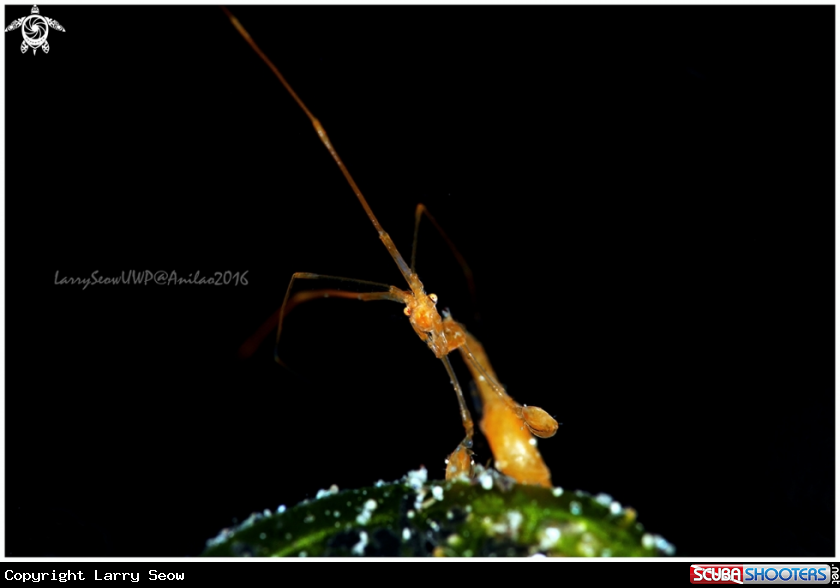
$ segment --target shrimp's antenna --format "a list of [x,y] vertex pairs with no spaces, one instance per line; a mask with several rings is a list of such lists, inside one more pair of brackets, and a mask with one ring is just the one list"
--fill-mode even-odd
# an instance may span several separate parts
[[414,291],[418,287],[422,292],[422,285],[401,256],[391,238],[384,230],[368,204],[365,198],[332,144],[323,126],[307,107],[271,60],[266,56],[239,21],[225,6],[221,7],[239,33],[276,76],[310,120],[322,142],[329,152],[354,192],[379,235],[380,239],[398,266],[401,272]]

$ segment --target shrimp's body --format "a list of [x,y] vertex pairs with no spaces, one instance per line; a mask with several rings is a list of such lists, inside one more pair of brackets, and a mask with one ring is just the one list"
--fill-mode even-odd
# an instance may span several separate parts
[[[466,346],[461,348],[463,355],[467,348],[483,368],[484,373],[480,372],[469,358],[464,358],[471,372],[482,402],[483,415],[480,423],[480,427],[488,442],[494,457],[496,469],[522,483],[551,487],[551,475],[537,448],[537,441],[522,413],[527,407],[522,407],[506,394],[499,394],[499,387],[491,382],[488,378],[499,382],[481,343],[469,333],[462,329],[466,339]],[[550,435],[548,431],[542,432],[542,436],[551,436],[556,430],[556,421]],[[447,317],[443,323],[454,322],[451,317]],[[536,422],[537,418],[535,414],[531,420]]]
[[[447,461],[446,479],[472,474],[472,442],[474,427],[464,396],[448,357],[456,349],[460,351],[480,390],[485,413],[481,426],[488,439],[499,469],[519,482],[550,486],[550,474],[539,453],[531,433],[543,437],[551,437],[557,430],[557,422],[543,410],[535,407],[522,407],[510,398],[498,383],[481,344],[447,314],[443,319],[436,308],[438,296],[427,293],[414,268],[414,254],[409,267],[404,260],[393,241],[380,224],[365,198],[330,141],[324,128],[308,109],[273,63],[262,51],[237,19],[223,7],[234,26],[271,70],[306,114],[320,139],[329,152],[355,194],[377,232],[379,237],[408,284],[409,290],[372,282],[308,273],[296,273],[292,276],[281,308],[271,320],[278,323],[277,338],[279,342],[283,319],[290,309],[302,302],[316,298],[347,298],[365,301],[388,300],[404,304],[404,311],[414,330],[446,368],[458,399],[465,437]],[[359,293],[330,289],[298,293],[290,297],[293,285],[297,279],[317,280],[328,279],[354,282],[380,288],[384,291]],[[417,209],[415,229],[415,249],[417,241],[417,224],[424,213],[438,225],[420,204]],[[244,346],[249,350],[253,349],[255,341],[251,340]],[[266,329],[261,329],[256,336],[261,337]]]

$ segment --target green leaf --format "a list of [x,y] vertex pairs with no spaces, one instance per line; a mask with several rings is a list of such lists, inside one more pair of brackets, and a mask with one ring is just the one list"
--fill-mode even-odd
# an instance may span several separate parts
[[458,556],[654,556],[673,555],[675,549],[661,537],[647,533],[635,519],[635,511],[620,505],[605,494],[594,496],[579,491],[573,492],[519,484],[495,471],[479,469],[475,479],[427,483],[425,469],[412,472],[399,481],[356,490],[339,491],[335,486],[288,510],[253,515],[237,528],[225,530],[209,541],[204,556],[218,557],[245,556]]

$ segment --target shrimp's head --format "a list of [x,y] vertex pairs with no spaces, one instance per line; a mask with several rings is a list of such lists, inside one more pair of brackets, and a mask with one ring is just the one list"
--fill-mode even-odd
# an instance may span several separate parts
[[405,297],[406,306],[404,312],[409,318],[413,328],[435,354],[438,359],[448,354],[450,350],[450,346],[447,341],[446,332],[443,326],[443,321],[436,307],[439,298],[434,294],[425,294],[425,292],[415,292],[414,295]]

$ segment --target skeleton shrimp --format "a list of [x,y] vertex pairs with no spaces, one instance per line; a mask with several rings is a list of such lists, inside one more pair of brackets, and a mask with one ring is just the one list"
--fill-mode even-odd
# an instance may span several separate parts
[[[341,298],[365,301],[387,300],[404,304],[403,310],[416,334],[443,363],[456,394],[465,437],[447,459],[446,480],[472,473],[474,424],[463,393],[449,358],[450,352],[458,350],[469,369],[476,384],[483,406],[483,417],[480,425],[493,453],[497,469],[522,483],[551,486],[550,473],[536,447],[534,436],[548,438],[557,433],[557,421],[541,408],[522,406],[512,399],[499,383],[481,343],[447,312],[439,313],[437,309],[438,297],[432,293],[427,293],[414,268],[419,224],[422,217],[427,216],[458,257],[463,269],[467,266],[438,224],[421,203],[416,209],[414,240],[410,265],[406,263],[389,235],[383,228],[331,142],[324,128],[306,106],[270,59],[266,56],[235,16],[223,7],[224,11],[237,31],[271,70],[309,119],[319,137],[347,181],[374,227],[380,239],[409,286],[408,291],[385,284],[341,277],[299,272],[292,276],[279,311],[244,345],[241,354],[248,355],[276,324],[279,343],[284,317],[298,304],[317,298]],[[334,289],[319,289],[290,295],[297,280],[325,280],[350,282],[378,288],[383,291],[357,293]]]

